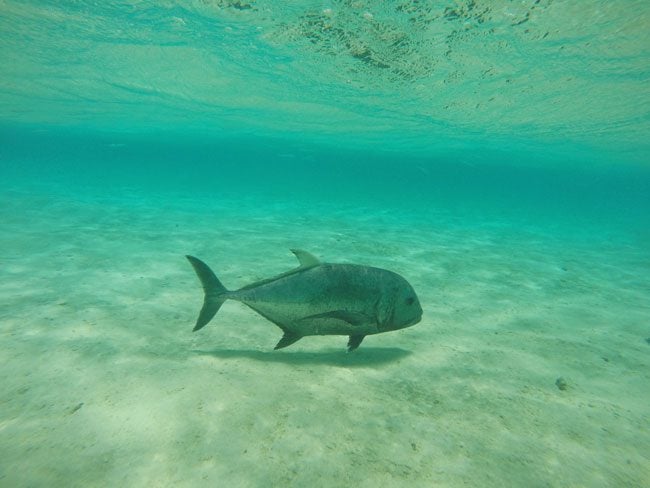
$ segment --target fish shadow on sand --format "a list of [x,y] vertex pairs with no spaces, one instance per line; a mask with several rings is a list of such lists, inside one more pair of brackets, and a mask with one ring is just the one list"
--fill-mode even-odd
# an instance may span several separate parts
[[245,358],[268,363],[280,363],[302,365],[328,365],[348,367],[366,367],[386,364],[400,360],[410,355],[410,351],[395,347],[381,348],[366,347],[353,353],[347,353],[341,350],[321,352],[292,352],[220,349],[210,350],[193,350],[192,352],[198,355],[205,355],[223,359]]

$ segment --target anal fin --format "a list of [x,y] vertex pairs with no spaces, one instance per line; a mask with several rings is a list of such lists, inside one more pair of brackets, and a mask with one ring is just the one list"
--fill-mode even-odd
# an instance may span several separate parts
[[297,341],[302,338],[302,336],[286,330],[283,336],[276,345],[274,350],[281,349],[289,346]]

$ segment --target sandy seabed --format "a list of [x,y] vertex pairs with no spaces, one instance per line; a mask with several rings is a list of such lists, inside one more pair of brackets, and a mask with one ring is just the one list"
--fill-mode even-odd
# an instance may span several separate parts
[[[578,231],[569,236],[551,228],[518,225],[506,220],[471,221],[440,211],[428,219],[344,206],[326,211],[232,203],[105,201],[6,191],[0,206],[0,379],[0,486],[67,486],[389,487],[396,486],[650,487],[650,248],[643,239],[612,233],[591,238]],[[284,350],[273,351],[281,330],[243,305],[229,301],[205,330],[190,332],[203,299],[200,285],[183,255],[190,252],[208,262],[229,289],[295,267],[289,248],[300,247],[329,262],[352,262],[388,268],[405,276],[416,288],[425,313],[422,322],[411,329],[367,337],[358,351],[345,353],[346,337],[309,337]]]

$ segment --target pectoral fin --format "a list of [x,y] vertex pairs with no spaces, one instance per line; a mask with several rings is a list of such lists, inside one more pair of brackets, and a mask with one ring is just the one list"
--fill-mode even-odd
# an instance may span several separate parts
[[327,312],[304,317],[300,320],[308,320],[322,318],[329,318],[341,320],[353,326],[358,326],[372,322],[371,318],[364,314],[358,312],[354,312],[343,310],[335,310]]

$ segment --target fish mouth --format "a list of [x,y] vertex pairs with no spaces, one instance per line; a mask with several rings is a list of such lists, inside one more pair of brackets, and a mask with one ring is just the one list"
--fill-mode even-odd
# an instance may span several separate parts
[[422,320],[422,312],[419,312],[421,313],[408,324],[409,326],[414,325],[418,323]]
[[420,314],[420,315],[407,322],[399,328],[404,328],[412,326],[420,322],[422,317],[422,314]]

